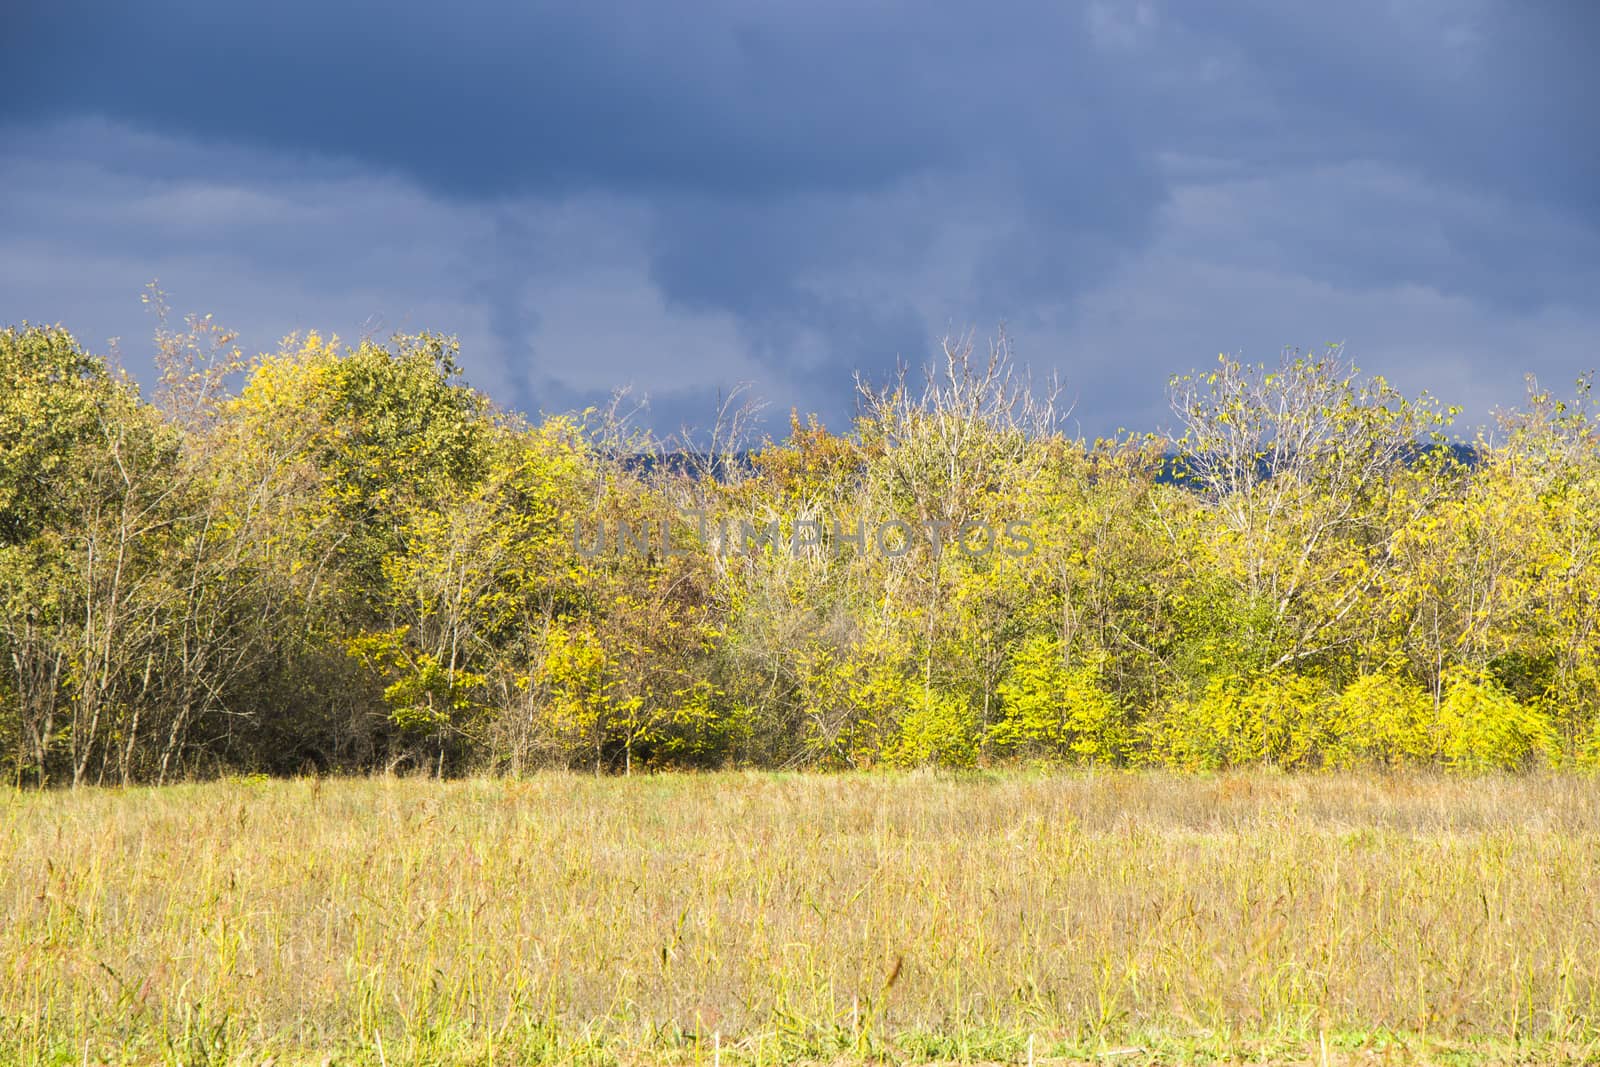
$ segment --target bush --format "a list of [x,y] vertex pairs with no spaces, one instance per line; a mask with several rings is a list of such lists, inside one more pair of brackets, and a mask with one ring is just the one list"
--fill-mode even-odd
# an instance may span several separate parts
[[1543,712],[1524,705],[1486,674],[1473,668],[1455,667],[1447,671],[1443,679],[1444,694],[1438,717],[1438,750],[1451,768],[1473,771],[1525,768],[1541,757],[1554,763],[1559,757],[1559,747],[1554,729]]
[[949,692],[917,688],[908,693],[908,706],[900,723],[899,735],[885,754],[887,762],[897,766],[908,767],[932,764],[954,767],[971,767],[977,759],[976,723],[970,702]]
[[1408,678],[1382,672],[1359,676],[1333,701],[1323,762],[1340,768],[1361,765],[1404,766],[1429,762],[1435,752],[1433,699],[1426,689]]
[[1273,672],[1247,679],[1236,675],[1213,677],[1199,697],[1174,703],[1152,730],[1152,750],[1157,759],[1176,766],[1194,769],[1215,769],[1255,763],[1291,767],[1307,765],[1318,754],[1327,729],[1326,692],[1320,681],[1298,674]]
[[988,739],[1000,749],[1029,754],[1045,754],[1083,762],[1116,762],[1125,755],[1128,739],[1124,719],[1114,700],[1103,688],[1093,665],[1068,667],[1060,641],[1043,634],[1025,640],[1013,656],[1007,676],[996,690],[1001,702],[1001,718],[988,730]]

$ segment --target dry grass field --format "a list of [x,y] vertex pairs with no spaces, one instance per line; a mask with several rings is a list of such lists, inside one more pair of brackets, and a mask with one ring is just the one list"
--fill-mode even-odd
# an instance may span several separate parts
[[538,777],[528,780],[242,780],[154,789],[0,794],[0,1061],[23,1063],[606,1063],[763,1064],[783,1061],[1218,1062],[1567,1062],[1600,1057],[1600,785],[1581,777],[1497,778],[1013,773],[1001,775]]

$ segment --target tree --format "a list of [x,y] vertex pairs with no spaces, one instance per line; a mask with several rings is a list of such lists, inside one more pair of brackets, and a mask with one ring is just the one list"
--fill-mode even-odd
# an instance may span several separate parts
[[1459,468],[1440,434],[1455,413],[1426,397],[1408,401],[1379,377],[1364,377],[1345,358],[1342,346],[1331,346],[1323,357],[1311,358],[1290,350],[1273,369],[1220,356],[1217,370],[1173,379],[1171,404],[1180,421],[1181,474],[1201,491],[1218,526],[1219,559],[1235,590],[1243,659],[1246,669],[1300,668],[1354,652],[1363,616],[1374,609],[1370,598],[1398,568],[1393,539],[1406,523],[1420,517],[1445,493]]

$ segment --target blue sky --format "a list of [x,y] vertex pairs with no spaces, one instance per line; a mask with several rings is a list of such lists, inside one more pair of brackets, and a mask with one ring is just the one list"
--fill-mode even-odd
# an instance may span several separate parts
[[149,1],[134,6],[20,0],[1,34],[0,321],[61,322],[99,352],[113,336],[134,371],[147,367],[151,323],[138,294],[157,278],[178,309],[211,312],[257,350],[307,327],[352,337],[426,328],[459,335],[469,378],[505,405],[534,413],[587,405],[623,384],[651,397],[651,420],[664,431],[710,419],[718,390],[749,381],[781,424],[791,406],[841,425],[851,414],[855,378],[928,359],[942,335],[1007,327],[1018,355],[1039,374],[1058,373],[1082,433],[1164,426],[1166,378],[1229,353],[1271,360],[1282,346],[1344,341],[1362,367],[1483,414],[1521,399],[1525,372],[1558,387],[1600,363],[1600,126],[1594,114],[1600,5],[1582,0],[1351,2],[832,3],[488,4]]

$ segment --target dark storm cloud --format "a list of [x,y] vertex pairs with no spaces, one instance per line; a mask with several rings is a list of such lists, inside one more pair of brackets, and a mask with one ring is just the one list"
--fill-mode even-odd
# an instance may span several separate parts
[[[923,202],[898,211],[855,199],[902,187],[926,174],[992,172],[1002,187],[980,192],[1001,246],[981,252],[980,283],[1015,306],[1071,290],[1137,240],[1162,192],[1148,159],[1123,138],[1098,84],[1108,73],[1077,12],[1040,4],[979,19],[929,12],[917,6],[686,7],[642,4],[623,11],[548,5],[325,5],[293,2],[252,10],[169,2],[107,11],[69,3],[34,10],[6,51],[20,86],[3,113],[15,119],[95,113],[153,129],[294,154],[350,159],[413,178],[446,195],[468,199],[604,190],[645,197],[652,206],[651,271],[665,298],[690,309],[722,309],[740,316],[754,351],[778,371],[791,371],[786,340],[798,331],[819,334],[835,371],[892,359],[927,345],[928,332],[908,304],[818,295],[806,280],[848,262],[895,270],[966,205]],[[516,298],[520,279],[502,274],[476,281],[504,342],[520,344],[533,313]]]
[[893,61],[907,50],[889,47],[903,19],[853,20],[847,41],[831,41],[834,17],[802,7],[763,21],[741,4],[691,13],[677,5],[641,5],[610,11],[601,5],[360,3],[337,5],[295,0],[269,5],[220,5],[200,0],[169,0],[140,6],[68,2],[30,7],[5,50],[14,88],[4,111],[14,119],[96,112],[175,132],[360,159],[418,177],[438,189],[474,196],[530,190],[687,188],[741,194],[866,185],[934,161],[941,150],[941,117],[924,106],[928,72]]
[[1515,198],[1536,198],[1571,210],[1594,224],[1600,209],[1600,132],[1590,102],[1600,90],[1593,52],[1600,43],[1600,6],[1583,0],[1530,0],[1514,3],[1359,0],[1348,4],[1288,5],[1250,2],[1225,5],[1173,5],[1170,11],[1202,54],[1234,57],[1233,92],[1257,96],[1262,119],[1254,130],[1237,128],[1238,113],[1222,109],[1201,117],[1196,129],[1203,138],[1222,138],[1240,158],[1262,163],[1298,164],[1336,156],[1389,160],[1452,185],[1491,190]]
[[[678,379],[660,392],[665,406],[686,410],[734,376],[760,375],[776,410],[815,406],[836,421],[850,413],[852,375],[924,358],[942,331],[1011,321],[1036,361],[1101,358],[1081,378],[1120,394],[1093,398],[1103,422],[1148,412],[1158,381],[1234,337],[1253,304],[1224,279],[1286,278],[1299,306],[1318,290],[1355,318],[1339,335],[1391,331],[1411,289],[1440,294],[1427,314],[1503,324],[1545,314],[1592,307],[1600,258],[1600,140],[1586,102],[1600,95],[1592,49],[1600,39],[1600,5],[1552,0],[1285,5],[1258,0],[1202,5],[1115,0],[975,6],[898,3],[523,4],[319,3],[301,0],[251,6],[180,0],[125,5],[25,2],[0,33],[0,120],[15,151],[7,175],[28,185],[0,215],[13,237],[62,261],[120,281],[142,260],[201,276],[231,274],[230,299],[308,299],[313,310],[376,307],[389,325],[459,330],[482,344],[505,402],[534,408],[596,393],[597,381],[641,371]],[[661,354],[572,348],[586,331],[620,346],[665,332]],[[1111,343],[1114,322],[1138,359],[1044,347]],[[68,291],[25,277],[27,296],[74,310]],[[574,307],[618,308],[580,331],[563,315]],[[414,321],[429,310],[473,317],[463,322]],[[275,321],[255,306],[232,316]]]
[[[1287,248],[1314,259],[1343,284],[1374,285],[1416,282],[1521,307],[1592,296],[1592,272],[1600,257],[1600,124],[1588,102],[1600,97],[1600,70],[1592,59],[1600,38],[1600,6],[1579,0],[1531,0],[1527,3],[1285,5],[1244,3],[1213,10],[1174,5],[1171,10],[1198,54],[1223,57],[1226,90],[1209,94],[1193,125],[1173,131],[1173,143],[1201,153],[1223,146],[1239,166],[1289,171],[1348,161],[1351,181],[1332,184],[1311,174],[1293,216],[1270,230]],[[1380,186],[1398,172],[1418,181],[1398,197]],[[1428,231],[1426,242],[1401,243],[1396,234]]]

